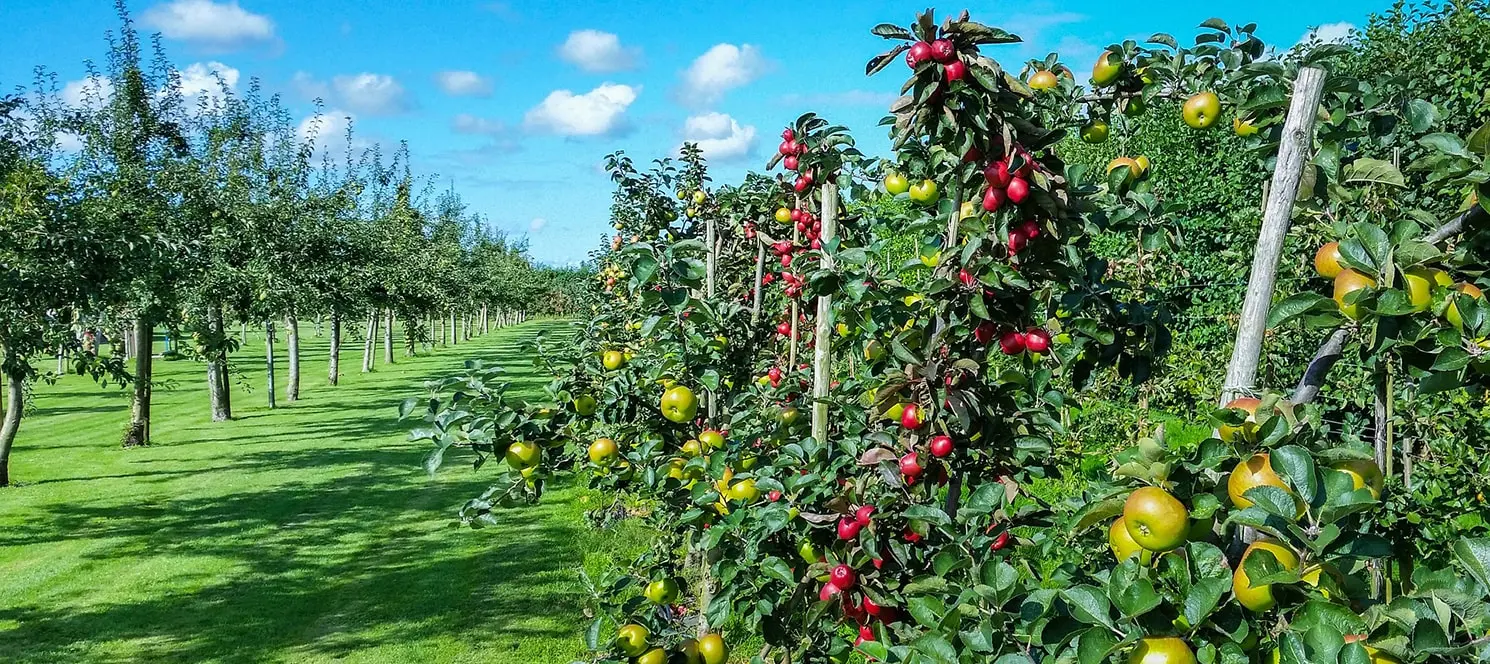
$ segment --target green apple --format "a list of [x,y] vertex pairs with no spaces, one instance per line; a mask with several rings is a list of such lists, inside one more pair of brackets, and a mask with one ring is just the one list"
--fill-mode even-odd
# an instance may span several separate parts
[[921,205],[926,206],[934,205],[939,198],[939,194],[937,184],[929,179],[927,179],[918,184],[910,186],[908,190],[911,200]]
[[1183,106],[1182,113],[1184,121],[1188,126],[1197,129],[1205,129],[1214,125],[1220,117],[1221,105],[1219,97],[1213,92],[1205,91],[1196,94],[1187,99]]

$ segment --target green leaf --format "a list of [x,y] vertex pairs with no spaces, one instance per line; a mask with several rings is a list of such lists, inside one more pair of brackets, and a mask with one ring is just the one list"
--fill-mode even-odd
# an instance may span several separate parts
[[951,525],[952,521],[949,515],[941,509],[933,506],[925,505],[912,505],[903,512],[906,519],[923,521],[941,526],[947,526]]
[[1117,638],[1109,630],[1099,627],[1094,627],[1087,630],[1080,635],[1077,642],[1077,656],[1080,664],[1102,664],[1118,643]]
[[1433,133],[1418,139],[1418,144],[1441,153],[1453,156],[1467,158],[1471,156],[1464,141],[1458,136],[1448,133]]
[[1268,317],[1267,326],[1271,328],[1279,327],[1311,313],[1332,311],[1337,309],[1337,305],[1332,299],[1317,293],[1309,292],[1303,292],[1291,296],[1274,306]]
[[1404,177],[1398,169],[1389,162],[1368,158],[1361,158],[1346,166],[1344,170],[1344,182],[1349,183],[1374,183],[1402,187],[1406,186]]
[[1089,624],[1103,625],[1111,628],[1113,624],[1110,614],[1110,606],[1107,597],[1098,588],[1088,585],[1079,585],[1063,590],[1062,595],[1070,609],[1073,617],[1082,622]]
[[796,582],[795,576],[787,563],[779,557],[769,556],[761,563],[761,570],[768,576],[776,579],[790,586],[794,586]]
[[402,420],[406,418],[422,400],[418,398],[405,398],[400,404],[398,410],[399,414],[398,419]]
[[1112,580],[1107,585],[1109,598],[1125,619],[1137,618],[1160,605],[1161,599],[1150,580],[1143,574],[1142,570],[1135,561],[1130,559],[1120,564],[1113,572]]
[[[1289,486],[1307,503],[1313,503],[1319,488],[1319,484],[1313,459],[1309,452],[1297,445],[1288,445],[1273,450],[1270,456],[1271,464]],[[1289,509],[1294,507],[1291,503]]]
[[912,642],[912,648],[925,655],[930,661],[945,664],[955,664],[959,661],[954,647],[942,636],[935,634],[929,634]]
[[918,623],[929,628],[933,628],[939,624],[947,609],[943,600],[939,597],[927,595],[915,596],[907,602],[907,610]]
[[1481,585],[1485,590],[1490,591],[1490,538],[1464,538],[1454,544],[1453,551],[1456,558]]

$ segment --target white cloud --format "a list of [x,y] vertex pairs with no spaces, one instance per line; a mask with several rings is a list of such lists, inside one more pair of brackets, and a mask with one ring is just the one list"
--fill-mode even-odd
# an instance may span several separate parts
[[174,0],[148,9],[141,16],[143,23],[158,30],[168,38],[191,42],[205,48],[217,50],[227,50],[249,45],[271,42],[274,38],[274,24],[268,17],[249,12],[241,8],[236,0],[219,3],[208,0]]
[[713,112],[687,118],[683,128],[684,141],[696,143],[705,156],[713,160],[728,161],[742,158],[748,155],[755,145],[756,130],[755,126],[744,126],[727,114]]
[[63,151],[73,153],[81,151],[84,145],[83,139],[81,135],[70,132],[57,132],[55,136],[57,148]]
[[337,97],[338,102],[353,111],[373,115],[388,115],[397,114],[410,109],[412,105],[405,90],[392,76],[372,73],[360,73],[353,75],[340,75],[333,78],[331,85]]
[[329,109],[319,114],[308,116],[301,121],[297,128],[297,134],[302,141],[313,144],[317,155],[339,152],[347,148],[347,130],[356,117],[351,113],[338,109]]
[[455,132],[465,134],[499,134],[505,132],[506,128],[504,123],[464,113],[460,113],[453,118],[451,127]]
[[565,136],[596,136],[617,133],[625,128],[625,111],[636,99],[640,89],[625,85],[606,83],[585,94],[577,95],[568,90],[557,90],[551,93],[537,106],[527,112],[524,123],[530,129]]
[[205,63],[193,63],[180,72],[179,87],[188,104],[195,104],[198,99],[206,99],[214,103],[222,100],[224,96],[224,85],[228,91],[234,91],[240,76],[239,70],[219,62],[210,61]]
[[548,222],[545,218],[535,218],[529,223],[528,230],[529,233],[536,233],[546,226]]
[[471,96],[482,97],[489,96],[492,91],[492,85],[490,80],[472,71],[452,70],[439,72],[436,76],[436,80],[441,89],[448,94],[455,96]]
[[1336,23],[1324,24],[1310,30],[1300,39],[1300,43],[1306,42],[1315,37],[1321,42],[1344,42],[1356,28],[1354,24],[1347,22],[1338,22]]
[[714,46],[697,58],[683,74],[683,84],[679,94],[685,103],[702,106],[718,102],[728,90],[743,86],[759,78],[766,71],[767,63],[755,46],[747,44],[740,46],[724,43]]
[[587,29],[571,32],[565,42],[559,47],[559,54],[562,59],[575,65],[585,71],[599,73],[621,71],[634,68],[639,58],[640,49],[636,48],[623,47],[617,35],[600,31]]
[[109,98],[113,93],[114,87],[110,78],[105,76],[91,76],[87,78],[67,82],[61,92],[61,98],[64,103],[73,108],[100,108],[107,103]]

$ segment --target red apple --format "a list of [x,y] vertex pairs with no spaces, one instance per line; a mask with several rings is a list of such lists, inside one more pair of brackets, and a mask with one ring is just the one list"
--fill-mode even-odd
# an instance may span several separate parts
[[939,62],[946,63],[952,60],[956,54],[956,48],[952,41],[945,39],[938,39],[930,43],[932,57]]
[[1017,253],[1023,249],[1027,242],[1027,237],[1018,229],[1009,231],[1008,241],[1009,253]]
[[783,141],[778,148],[779,153],[784,156],[794,154],[798,145],[792,140],[787,139]]
[[855,521],[862,526],[866,526],[870,524],[872,516],[875,510],[874,506],[870,505],[864,505],[855,510]]
[[1027,238],[1032,239],[1039,237],[1041,231],[1041,227],[1039,223],[1033,220],[1028,220],[1021,224],[1019,229]]
[[1000,209],[1007,198],[1006,190],[991,186],[985,192],[982,203],[983,209],[988,212],[995,212]]
[[854,539],[858,536],[861,526],[857,521],[847,518],[843,518],[838,522],[837,529],[837,534],[840,540],[850,540]]
[[1022,203],[1028,197],[1030,189],[1027,180],[1021,177],[1013,177],[1006,188],[1006,193],[1010,201],[1016,204]]
[[784,141],[794,141],[795,136],[793,128],[788,127],[782,132],[781,137]]
[[827,602],[832,601],[841,595],[842,589],[831,583],[825,583],[820,590],[820,601]]
[[868,624],[859,626],[859,635],[854,645],[857,647],[864,642],[871,642],[875,641],[874,633],[871,627]]
[[955,60],[945,65],[945,70],[946,80],[950,82],[958,81],[964,78],[967,71],[966,66],[962,61]]
[[842,590],[848,590],[854,587],[857,577],[854,569],[848,565],[840,564],[833,568],[830,573],[830,583],[836,586]]
[[959,270],[959,279],[962,284],[969,287],[973,286],[977,278],[965,269]]
[[933,457],[942,458],[949,456],[953,452],[954,446],[952,437],[944,435],[939,435],[932,438],[930,442],[930,451]]
[[996,325],[990,321],[983,321],[974,331],[974,336],[976,341],[983,345],[989,344],[995,337],[997,330]]
[[794,171],[799,167],[799,158],[795,155],[785,156],[783,164],[787,170]]
[[1008,169],[1008,162],[1002,159],[988,165],[983,172],[986,180],[991,186],[999,188],[1007,187],[1012,177]]
[[917,453],[911,452],[900,458],[899,463],[899,468],[902,474],[908,477],[913,478],[919,477],[923,473],[923,469],[919,462]]
[[1049,350],[1051,340],[1049,334],[1045,330],[1038,328],[1030,328],[1026,334],[1026,348],[1031,352],[1044,354]]
[[1000,340],[1000,348],[1003,353],[1007,355],[1015,355],[1024,352],[1026,345],[1026,336],[1022,333],[1014,331],[1010,331],[1003,334]]
[[915,69],[922,63],[932,59],[933,54],[932,45],[923,41],[912,45],[907,52],[906,57],[906,62],[910,68]]
[[992,543],[990,548],[995,551],[1001,550],[1007,546],[1010,540],[1010,533],[1006,530],[998,535]]
[[779,501],[782,497],[782,493],[778,490],[771,490],[767,495],[769,502],[775,502]]
[[861,608],[866,615],[878,617],[882,614],[882,608],[871,600],[867,595],[863,598]]
[[918,404],[911,403],[906,405],[902,411],[900,420],[902,427],[912,430],[918,429],[922,424],[922,420],[920,410]]

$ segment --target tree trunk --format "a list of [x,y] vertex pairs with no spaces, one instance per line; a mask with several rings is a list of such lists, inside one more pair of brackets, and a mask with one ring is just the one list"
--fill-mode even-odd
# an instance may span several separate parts
[[481,308],[480,321],[481,319],[481,333],[486,334],[490,332],[488,313],[488,307],[484,303]]
[[298,318],[292,313],[287,315],[286,322],[287,339],[288,371],[286,397],[289,402],[298,402],[300,387],[299,335]]
[[[9,476],[8,467],[10,452],[19,427],[24,404],[23,383],[21,375],[5,372],[6,396],[3,424],[0,424],[0,487],[9,486]],[[15,359],[7,356],[4,364],[13,364]]]
[[328,383],[333,386],[337,385],[339,378],[339,357],[341,345],[341,317],[338,311],[333,310],[331,321],[331,331],[328,370]]
[[450,342],[452,346],[458,345],[458,331],[456,315],[456,311],[452,309],[449,316]]
[[373,313],[368,314],[368,333],[367,338],[362,339],[362,371],[365,374],[373,370],[373,361],[374,357],[377,352],[377,310],[373,310]]
[[130,428],[125,443],[129,445],[147,445],[150,441],[150,419],[152,388],[153,350],[153,325],[142,315],[135,322],[133,335],[134,339],[135,379]]
[[1254,391],[1258,365],[1275,283],[1277,266],[1290,223],[1293,206],[1301,182],[1303,169],[1312,152],[1312,136],[1325,81],[1325,71],[1306,66],[1299,71],[1283,132],[1283,136],[1265,206],[1264,216],[1256,246],[1233,353],[1223,385],[1219,403],[1223,406],[1235,398]]
[[231,412],[230,393],[228,389],[227,366],[227,353],[220,344],[226,341],[222,310],[221,306],[214,306],[209,313],[209,337],[218,346],[211,351],[207,363],[207,376],[209,391],[209,397],[212,421],[217,422],[231,420]]
[[394,364],[393,345],[393,330],[395,322],[395,316],[391,308],[386,311],[385,328],[383,332],[383,357],[385,364]]
[[268,407],[273,410],[276,406],[275,374],[274,357],[274,324],[272,320],[266,319],[263,324],[265,341],[266,357],[266,392]]

